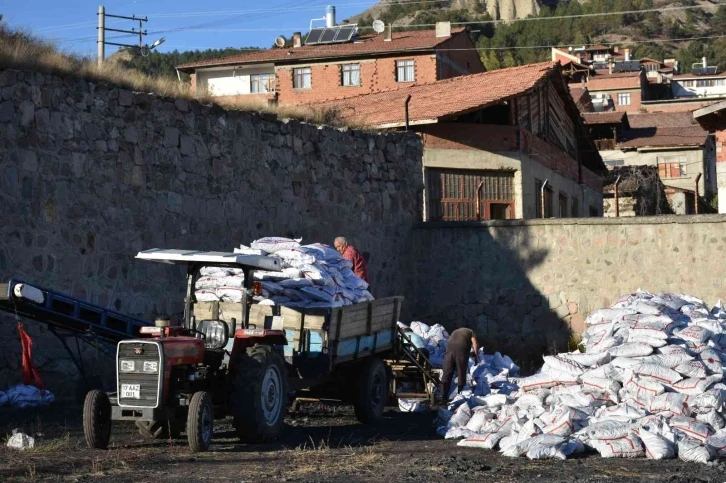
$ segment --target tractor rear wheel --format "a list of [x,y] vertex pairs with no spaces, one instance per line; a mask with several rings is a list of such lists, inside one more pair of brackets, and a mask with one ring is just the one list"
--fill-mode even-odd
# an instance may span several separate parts
[[214,424],[214,412],[211,394],[201,391],[195,393],[192,397],[189,407],[186,431],[190,450],[193,452],[202,452],[207,450],[211,444]]
[[175,421],[144,421],[138,420],[134,422],[139,432],[143,437],[151,440],[158,439],[176,439],[180,437],[184,427]]
[[388,400],[389,390],[388,380],[386,366],[378,357],[371,357],[365,364],[362,369],[355,391],[354,404],[355,414],[358,421],[362,423],[376,423],[382,420],[385,407]]
[[92,390],[87,394],[84,402],[83,419],[84,436],[89,448],[94,449],[106,449],[110,440],[111,428],[111,406],[108,396],[103,391],[97,390]]
[[234,424],[238,437],[246,443],[267,442],[274,440],[281,432],[287,406],[287,377],[283,358],[273,347],[265,345],[257,345],[248,349],[236,361],[234,366],[235,376],[233,382],[230,411],[234,418]]

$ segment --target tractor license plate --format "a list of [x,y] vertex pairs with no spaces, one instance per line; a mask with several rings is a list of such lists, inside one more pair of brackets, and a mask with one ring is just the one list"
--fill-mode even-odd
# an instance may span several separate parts
[[121,384],[121,398],[128,399],[140,399],[140,384]]

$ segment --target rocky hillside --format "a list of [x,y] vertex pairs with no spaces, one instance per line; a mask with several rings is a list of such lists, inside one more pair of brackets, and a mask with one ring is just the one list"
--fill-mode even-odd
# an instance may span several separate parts
[[[407,14],[397,20],[397,23],[407,24],[412,22],[416,15],[422,11],[437,9],[441,7],[454,11],[465,12],[471,15],[478,15],[488,13],[494,19],[508,20],[526,17],[530,15],[536,15],[540,9],[540,0],[450,0],[450,4],[420,3],[411,3],[399,8]],[[392,9],[390,0],[383,0],[361,14],[358,18],[383,18]]]

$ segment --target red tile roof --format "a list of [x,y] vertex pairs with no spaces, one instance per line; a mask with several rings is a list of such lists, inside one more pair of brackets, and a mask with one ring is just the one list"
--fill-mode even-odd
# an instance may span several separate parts
[[587,87],[591,92],[604,90],[629,89],[640,88],[641,84],[640,76],[640,72],[628,72],[626,73],[622,73],[602,75],[593,76],[587,83]]
[[688,111],[683,111],[679,112],[640,113],[632,113],[628,114],[629,123],[632,128],[665,127],[686,127],[698,125],[693,118],[692,112]]
[[532,88],[553,71],[557,64],[549,62],[544,62],[448,79],[426,84],[413,85],[393,90],[326,102],[322,106],[338,109],[345,119],[370,126],[389,127],[403,125],[405,121],[405,113],[404,104],[408,95],[412,95],[409,104],[409,120],[412,124],[432,122],[440,118],[464,113],[520,94]]
[[356,41],[334,44],[303,45],[297,48],[275,48],[215,59],[211,59],[184,64],[176,67],[181,70],[190,70],[195,68],[237,64],[275,62],[288,62],[298,60],[310,60],[320,58],[332,58],[415,51],[425,51],[433,49],[450,38],[463,32],[465,28],[451,28],[452,37],[436,37],[435,30],[425,30],[393,32],[391,41],[385,41],[383,35],[368,35],[359,37]]
[[583,113],[582,115],[586,125],[613,124],[618,124],[622,123],[623,119],[626,115],[625,112],[607,111],[609,112],[605,112]]
[[670,147],[691,146],[701,146],[705,144],[709,133],[705,131],[699,126],[691,126],[689,127],[651,127],[647,128],[633,129],[625,133],[625,140],[617,145],[620,148]]

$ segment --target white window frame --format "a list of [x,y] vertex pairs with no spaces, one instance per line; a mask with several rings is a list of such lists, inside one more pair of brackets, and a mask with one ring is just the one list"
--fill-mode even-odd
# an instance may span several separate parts
[[407,59],[405,60],[396,60],[396,82],[402,83],[407,82],[415,82],[415,59]]
[[[293,89],[312,89],[312,71],[311,67],[301,67],[299,68],[293,68]],[[300,78],[300,81],[297,80]]]
[[250,74],[250,92],[254,94],[274,92],[275,80],[275,74],[269,73],[263,74]]
[[351,64],[341,64],[341,85],[345,87],[361,87],[361,67],[359,63],[353,63]]
[[617,95],[618,105],[627,106],[631,105],[632,98],[631,97],[631,93],[627,92],[628,93],[618,93]]

